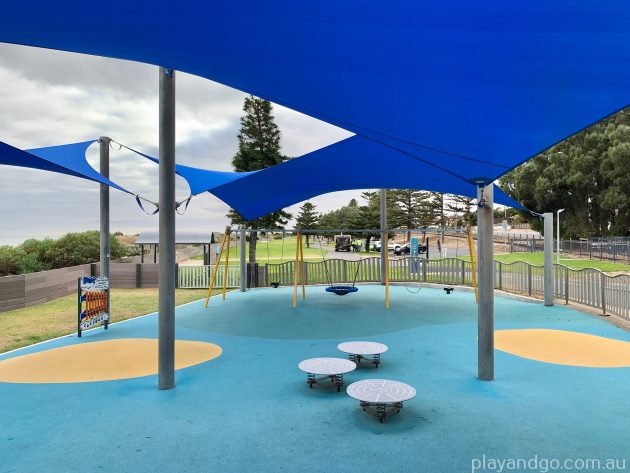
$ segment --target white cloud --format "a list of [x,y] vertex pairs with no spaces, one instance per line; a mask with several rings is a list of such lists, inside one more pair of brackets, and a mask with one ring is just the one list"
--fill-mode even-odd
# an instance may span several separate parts
[[[158,73],[156,67],[130,62],[12,45],[0,44],[0,140],[24,149],[95,139],[104,134],[147,153],[157,155],[158,121]],[[66,232],[98,228],[98,185],[87,181],[37,170],[0,166],[0,243],[17,243],[29,237],[57,236]],[[237,148],[236,138],[245,94],[198,77],[177,73],[177,159],[179,163],[211,169],[230,170],[230,161]],[[282,132],[283,153],[298,156],[350,136],[348,132],[282,107],[275,106],[276,120]],[[111,150],[111,179],[151,200],[157,200],[158,169],[156,165],[130,152]],[[185,215],[176,217],[178,228],[187,230],[220,229],[226,224],[227,206],[208,193],[194,199]],[[114,190],[111,194],[111,230],[131,233],[157,228],[157,216],[147,216],[138,209],[132,197]],[[354,191],[331,194],[310,200],[321,210],[335,208],[360,194]],[[177,179],[177,198],[182,199],[188,196],[188,186],[182,178]],[[98,160],[98,148],[95,144],[88,152],[88,161],[96,168]],[[297,213],[296,205],[289,210]]]

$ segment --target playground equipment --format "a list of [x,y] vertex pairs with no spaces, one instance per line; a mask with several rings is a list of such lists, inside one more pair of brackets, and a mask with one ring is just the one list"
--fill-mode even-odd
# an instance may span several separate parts
[[297,305],[297,290],[299,278],[299,274],[301,274],[302,296],[304,301],[306,299],[305,282],[305,269],[303,252],[303,248],[302,235],[299,228],[296,233],[296,252],[295,261],[294,280],[294,284],[293,307],[295,308]]
[[[348,354],[348,358],[355,363],[358,367],[363,364],[372,365],[377,369],[381,361],[381,354],[389,350],[387,345],[381,343],[368,341],[350,341],[338,344],[337,348],[341,351]],[[367,357],[372,356],[371,360]]]
[[[267,256],[267,263],[269,266],[270,260],[270,255],[269,246],[270,240],[269,236],[270,232],[266,232],[266,236],[267,236],[266,240]],[[285,236],[285,233],[283,230],[282,234],[281,253],[280,263],[284,262],[283,261],[284,249]],[[272,281],[268,283],[272,288],[278,289],[280,285],[280,281]]]
[[204,307],[207,308],[208,304],[216,278],[217,272],[221,262],[226,243],[227,241],[227,246],[224,270],[223,286],[222,291],[222,299],[225,300],[227,291],[227,282],[229,259],[231,236],[231,230],[230,226],[227,226],[222,239],[219,252],[213,270],[206,298]]
[[[331,278],[327,263],[320,240],[319,244],[323,262],[329,285],[325,290],[328,292],[341,296],[343,296],[354,292],[358,292],[358,287],[356,287],[356,281],[361,267],[362,257],[358,262],[352,285],[334,285]],[[337,240],[335,243],[335,251],[337,251]],[[350,237],[348,235],[348,245],[350,241]]]
[[394,413],[399,413],[403,406],[403,402],[410,400],[416,395],[416,390],[410,385],[396,381],[381,379],[368,379],[353,383],[347,387],[347,394],[352,397],[360,401],[360,406],[365,413],[369,409],[373,409],[376,416],[382,424],[385,418]]

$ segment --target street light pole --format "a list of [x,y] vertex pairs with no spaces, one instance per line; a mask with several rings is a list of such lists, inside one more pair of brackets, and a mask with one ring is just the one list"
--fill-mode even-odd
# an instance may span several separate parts
[[564,211],[566,209],[558,209],[557,212],[557,222],[556,220],[557,226],[557,236],[556,241],[557,261],[558,266],[560,263],[560,213]]

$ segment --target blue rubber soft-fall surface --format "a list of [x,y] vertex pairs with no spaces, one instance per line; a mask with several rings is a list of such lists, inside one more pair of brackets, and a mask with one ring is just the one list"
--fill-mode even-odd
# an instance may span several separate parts
[[[156,375],[128,380],[73,384],[0,384],[0,472],[7,472],[292,472],[449,472],[470,471],[472,459],[482,457],[621,458],[628,453],[630,368],[600,369],[553,365],[496,351],[496,382],[483,382],[476,379],[476,307],[472,294],[456,290],[451,296],[438,289],[424,289],[414,296],[401,287],[391,287],[391,310],[384,310],[384,289],[379,286],[361,286],[359,293],[337,298],[320,287],[308,289],[308,298],[292,310],[292,288],[264,289],[229,294],[226,302],[214,297],[206,310],[201,301],[177,308],[177,338],[213,342],[223,347],[222,357],[176,372],[177,389],[158,392]],[[309,389],[297,362],[310,357],[345,356],[335,348],[339,342],[357,339],[379,341],[389,346],[378,369],[362,368],[345,376],[347,383],[372,377],[400,380],[417,388],[417,397],[405,403],[404,409],[381,424],[373,417],[361,411],[357,401],[324,385]],[[630,341],[629,334],[594,316],[560,306],[550,307],[496,297],[496,329],[541,328],[570,330]],[[89,332],[82,339],[64,338],[8,354],[0,359],[77,343],[119,338],[157,336],[157,315],[153,315]]]

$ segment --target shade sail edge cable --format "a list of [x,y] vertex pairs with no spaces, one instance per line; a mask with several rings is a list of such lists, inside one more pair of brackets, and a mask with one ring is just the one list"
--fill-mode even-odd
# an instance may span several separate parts
[[[406,188],[446,193],[476,198],[477,185],[406,153],[359,135],[355,135],[314,151],[268,168],[249,173],[214,171],[176,164],[177,173],[187,181],[193,195],[209,192],[250,220],[321,194],[343,190],[351,190],[373,188]],[[525,208],[497,188],[495,201],[499,204],[517,208]],[[363,160],[361,166],[369,171],[339,169],[335,164],[341,162],[355,162],[359,157]],[[381,160],[389,161],[392,170],[382,175],[372,173],[373,165],[380,164]],[[126,148],[159,165],[159,159],[122,144]],[[265,199],[255,198],[261,195],[267,195]],[[273,194],[268,193],[269,188],[274,188]]]

